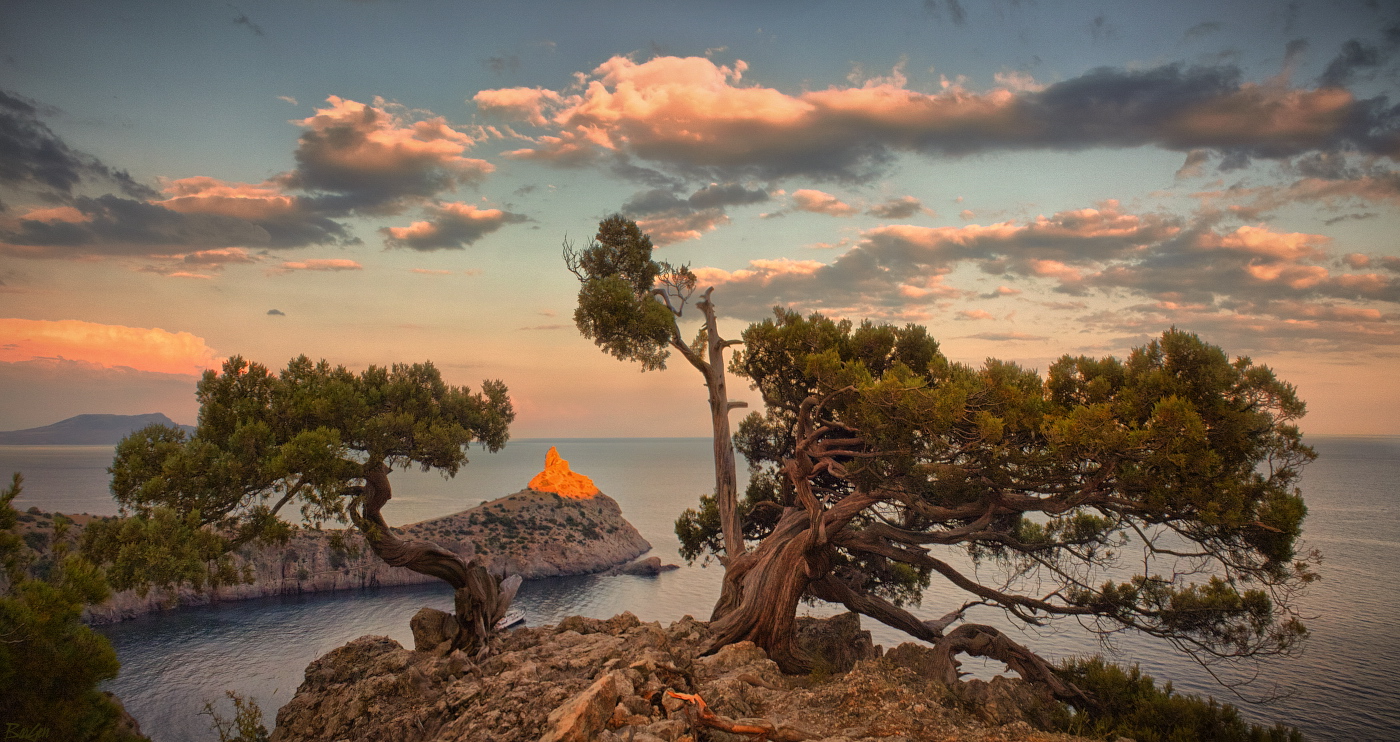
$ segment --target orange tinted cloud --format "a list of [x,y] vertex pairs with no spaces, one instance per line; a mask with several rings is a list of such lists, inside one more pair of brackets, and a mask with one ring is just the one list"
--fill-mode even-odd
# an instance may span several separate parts
[[482,209],[470,204],[455,202],[448,202],[424,208],[430,219],[414,222],[406,227],[387,227],[380,230],[388,247],[407,248],[422,251],[445,249],[462,249],[508,223],[518,223],[526,220],[525,216],[497,209]]
[[105,367],[128,367],[136,370],[178,374],[197,374],[220,363],[220,357],[199,337],[187,332],[171,332],[158,328],[142,328],[103,324],[74,320],[51,321],[0,318],[0,361],[13,362],[49,358],[60,358],[99,364]]
[[441,116],[413,121],[405,107],[376,98],[373,106],[330,95],[327,107],[316,110],[316,115],[294,122],[306,128],[296,153],[299,168],[278,178],[282,186],[308,191],[340,194],[337,200],[324,200],[323,207],[377,214],[401,213],[410,200],[428,198],[462,184],[477,182],[496,168],[484,160],[465,157],[463,153],[476,142],[471,136],[455,129]]
[[792,196],[795,203],[795,208],[799,210],[839,217],[847,217],[855,215],[858,210],[854,207],[841,201],[834,195],[813,189],[801,189],[793,192]]
[[480,91],[473,99],[482,113],[544,129],[531,145],[509,156],[574,164],[605,154],[622,154],[689,168],[704,168],[769,177],[803,174],[843,179],[864,178],[881,169],[893,150],[952,155],[999,149],[1074,149],[1152,145],[1180,151],[1213,150],[1239,158],[1291,156],[1311,151],[1347,148],[1389,156],[1400,155],[1388,128],[1395,114],[1373,111],[1342,88],[1290,89],[1280,83],[1242,83],[1235,68],[1166,66],[1139,70],[1100,68],[1073,79],[1042,87],[1023,75],[998,77],[994,88],[980,93],[946,81],[939,93],[910,90],[901,71],[854,86],[790,93],[742,82],[748,64],[719,65],[703,57],[659,57],[640,63],[619,55],[578,78],[579,92],[516,88]]
[[329,271],[333,272],[359,270],[363,268],[357,261],[346,259],[313,259],[302,261],[287,261],[268,271],[269,274],[286,273],[294,271]]

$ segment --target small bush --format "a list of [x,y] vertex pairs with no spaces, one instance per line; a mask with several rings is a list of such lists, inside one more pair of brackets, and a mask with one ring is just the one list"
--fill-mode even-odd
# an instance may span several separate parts
[[1304,736],[1296,729],[1280,724],[1269,727],[1249,723],[1242,719],[1236,707],[1209,699],[1176,693],[1169,682],[1160,688],[1136,665],[1127,669],[1105,662],[1101,657],[1070,659],[1061,663],[1058,673],[1097,700],[1096,708],[1067,709],[1055,724],[1057,729],[1078,735],[1105,738],[1127,737],[1142,742],[1304,742]]

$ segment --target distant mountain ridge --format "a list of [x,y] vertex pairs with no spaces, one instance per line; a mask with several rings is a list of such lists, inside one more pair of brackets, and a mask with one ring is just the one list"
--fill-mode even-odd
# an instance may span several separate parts
[[82,414],[46,426],[20,430],[0,432],[0,445],[114,445],[131,432],[153,424],[161,424],[178,427],[188,433],[193,433],[194,426],[178,425],[163,413],[150,413],[141,415]]

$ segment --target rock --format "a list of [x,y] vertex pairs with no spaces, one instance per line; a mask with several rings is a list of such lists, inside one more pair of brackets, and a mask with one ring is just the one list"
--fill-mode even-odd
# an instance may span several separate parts
[[997,725],[1008,725],[1021,722],[1036,726],[1045,726],[1050,723],[1052,710],[1056,704],[1048,690],[1040,686],[998,676],[989,681],[975,679],[964,681],[954,688],[955,695],[965,703],[975,709],[977,714],[987,723]]
[[458,622],[452,614],[424,606],[410,619],[410,626],[414,640],[414,650],[419,651],[432,651],[444,642],[455,638],[459,630]]
[[911,642],[905,642],[884,654],[885,661],[893,665],[906,668],[925,678],[936,680],[940,676],[936,670],[935,653],[931,648]]
[[663,564],[658,556],[653,556],[637,560],[615,569],[618,574],[641,576],[653,576],[668,571],[679,569],[678,565],[670,564]]
[[858,661],[877,658],[879,654],[868,631],[861,630],[859,614],[848,612],[839,615],[823,619],[800,616],[797,620],[797,645],[816,659],[818,669],[834,673],[849,672]]
[[[905,667],[921,653],[901,648],[885,658],[858,660],[849,672],[785,678],[761,649],[748,641],[725,647],[708,657],[696,656],[710,638],[708,625],[687,618],[666,627],[623,614],[610,619],[568,618],[560,626],[526,627],[499,636],[493,654],[473,666],[457,651],[444,658],[408,650],[386,637],[362,637],[313,661],[293,699],[278,712],[273,742],[380,740],[387,742],[561,742],[568,740],[615,742],[696,742],[696,738],[740,742],[749,737],[690,727],[695,705],[661,694],[667,688],[700,695],[714,713],[731,720],[750,720],[754,726],[786,730],[774,739],[843,740],[850,742],[931,742],[958,738],[964,742],[1088,742],[1077,737],[1036,731],[1034,715],[1014,713],[1018,702],[1038,703],[1019,681],[997,680],[965,693],[953,692]],[[838,638],[836,646],[862,646],[859,629],[843,618],[813,633]]]
[[551,712],[547,719],[547,730],[539,742],[589,742],[601,731],[618,701],[617,673],[609,673],[601,677],[585,690]]
[[[405,538],[432,541],[467,560],[475,556],[491,567],[527,579],[597,573],[632,562],[652,547],[623,516],[618,502],[600,492],[582,500],[528,489],[452,515],[394,529]],[[389,565],[376,557],[356,530],[296,530],[285,546],[246,546],[234,554],[235,569],[251,568],[255,581],[200,591],[186,587],[175,590],[150,590],[144,597],[132,590],[116,593],[105,603],[84,609],[84,620],[91,624],[114,623],[151,612],[187,605],[198,605],[286,594],[297,594],[440,582],[437,578]],[[74,538],[80,537],[81,521],[74,529]],[[343,548],[331,546],[334,535]]]

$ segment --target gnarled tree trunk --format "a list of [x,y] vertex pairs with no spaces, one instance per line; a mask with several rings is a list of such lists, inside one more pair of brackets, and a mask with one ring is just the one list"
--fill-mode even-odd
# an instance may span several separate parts
[[721,617],[711,622],[712,640],[706,651],[713,652],[726,645],[747,640],[762,648],[786,673],[802,673],[810,669],[810,661],[795,644],[795,619],[797,605],[813,578],[824,576],[831,566],[830,553],[824,548],[816,545],[807,514],[802,510],[790,509],[780,520],[772,533],[753,551],[743,556],[742,564],[731,563],[726,570],[726,582],[738,596],[736,604]]
[[1078,703],[1090,700],[1078,687],[1060,678],[1045,660],[994,627],[978,624],[963,624],[935,643],[935,662],[933,671],[939,680],[950,686],[959,682],[959,662],[955,659],[959,653],[985,657],[1003,662],[1026,681],[1045,684],[1057,698]]
[[494,635],[496,623],[504,617],[522,581],[519,575],[506,576],[492,572],[475,559],[465,562],[455,554],[432,542],[400,539],[387,524],[381,514],[381,508],[392,497],[387,468],[383,463],[366,464],[364,476],[365,483],[358,510],[353,504],[349,510],[352,521],[364,535],[372,550],[387,563],[441,579],[453,587],[455,614],[458,630],[452,646],[475,656],[484,656],[489,650],[489,640]]

